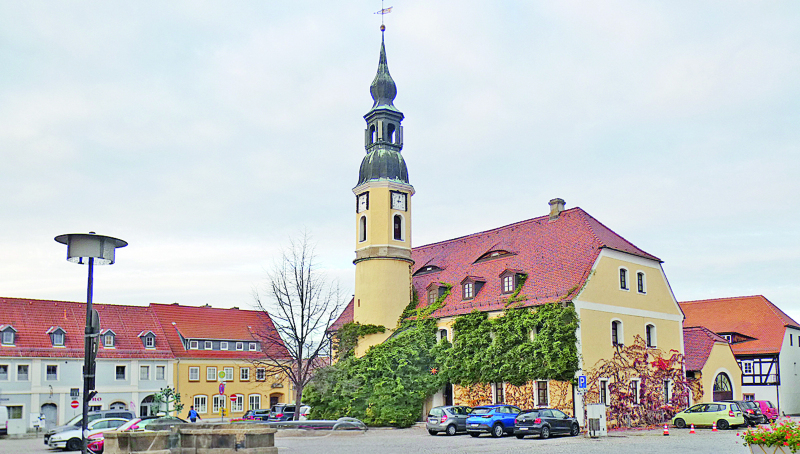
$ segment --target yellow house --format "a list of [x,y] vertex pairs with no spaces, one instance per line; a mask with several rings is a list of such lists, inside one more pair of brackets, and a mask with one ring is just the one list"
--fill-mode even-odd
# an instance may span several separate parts
[[691,401],[695,403],[734,399],[741,400],[743,396],[742,389],[742,372],[729,343],[726,339],[704,327],[688,327],[683,330],[684,334],[686,353],[686,373],[691,385]]
[[278,356],[286,349],[282,343],[265,345],[253,332],[276,331],[271,320],[264,312],[233,309],[218,309],[207,306],[199,307],[181,306],[176,303],[168,305],[158,304],[150,305],[165,334],[175,357],[174,382],[184,405],[183,416],[187,415],[191,405],[205,419],[216,419],[224,416],[233,418],[242,417],[247,410],[267,408],[277,403],[294,403],[294,395],[290,383],[283,374],[278,373],[267,365],[265,358]]

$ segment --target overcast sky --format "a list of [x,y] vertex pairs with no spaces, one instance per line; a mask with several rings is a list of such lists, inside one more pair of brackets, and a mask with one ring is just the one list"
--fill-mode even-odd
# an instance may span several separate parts
[[[351,295],[354,282],[355,217],[353,189],[363,154],[363,116],[373,104],[368,90],[377,68],[380,39],[380,2],[22,1],[0,0],[0,296],[85,301],[86,268],[66,262],[66,248],[52,240],[57,234],[93,231],[129,241],[113,266],[95,269],[95,302],[142,305],[152,302],[251,308],[252,294],[289,238],[306,228],[316,241],[319,265]],[[416,193],[413,199],[413,243],[423,245],[546,214],[553,196],[580,207],[642,249],[660,258],[677,300],[763,294],[800,322],[800,1],[664,1],[542,2],[396,1],[385,19],[389,68],[399,90],[394,104],[405,114],[403,152]]]

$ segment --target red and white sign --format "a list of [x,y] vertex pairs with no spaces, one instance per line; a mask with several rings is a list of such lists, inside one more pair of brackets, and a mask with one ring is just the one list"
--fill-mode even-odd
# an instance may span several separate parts
[[237,399],[239,395],[237,394],[231,394],[230,398],[232,402],[236,402]]
[[79,407],[79,402],[78,400],[74,400],[72,401],[71,402],[71,408],[76,409]]

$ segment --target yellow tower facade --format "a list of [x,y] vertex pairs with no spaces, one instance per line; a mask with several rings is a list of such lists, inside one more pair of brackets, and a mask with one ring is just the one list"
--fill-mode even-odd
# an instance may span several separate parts
[[356,350],[356,355],[362,355],[369,346],[382,342],[390,335],[401,314],[411,300],[411,269],[413,262],[411,255],[411,199],[415,189],[409,184],[407,167],[401,153],[403,142],[402,113],[392,104],[397,92],[394,82],[389,74],[384,43],[382,38],[378,71],[370,87],[370,91],[374,102],[372,108],[364,117],[367,123],[365,131],[365,147],[367,154],[361,163],[358,185],[353,189],[356,203],[356,223],[354,323],[382,325],[387,328],[387,333],[371,335],[361,339]]

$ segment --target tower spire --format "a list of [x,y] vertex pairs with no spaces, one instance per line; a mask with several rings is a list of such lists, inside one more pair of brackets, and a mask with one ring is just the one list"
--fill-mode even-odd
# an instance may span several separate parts
[[382,36],[378,69],[376,75],[370,86],[370,92],[374,102],[372,108],[374,110],[381,108],[386,108],[397,111],[393,104],[393,102],[397,94],[397,90],[396,85],[389,72],[385,47],[384,33],[382,30]]

